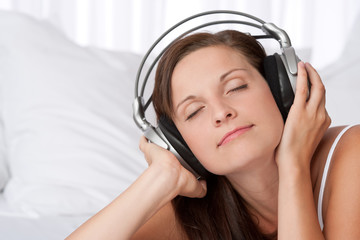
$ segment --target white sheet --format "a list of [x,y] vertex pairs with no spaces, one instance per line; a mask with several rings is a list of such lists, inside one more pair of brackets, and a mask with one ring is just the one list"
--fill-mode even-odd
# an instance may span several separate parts
[[54,216],[32,217],[26,216],[25,214],[17,212],[11,209],[1,194],[0,196],[0,239],[5,240],[59,240],[63,239],[67,236],[85,221],[90,216]]
[[48,240],[63,239],[93,214],[109,203],[134,180],[147,164],[137,146],[141,133],[132,120],[132,108],[135,73],[141,59],[138,55],[131,53],[109,52],[97,49],[83,48],[71,42],[60,32],[48,23],[14,13],[0,12],[0,125],[5,127],[0,129],[0,169],[5,170],[9,164],[10,174],[2,176],[7,183],[2,193],[0,189],[0,240]]
[[81,47],[70,41],[59,31],[46,22],[10,12],[0,12],[0,114],[4,129],[5,153],[11,176],[7,183],[3,194],[13,207],[25,212],[41,216],[58,215],[79,215],[95,213],[107,204],[126,188],[142,171],[147,165],[138,147],[141,132],[136,126],[132,117],[132,104],[134,97],[134,80],[137,68],[141,59],[137,54],[121,52],[111,52]]

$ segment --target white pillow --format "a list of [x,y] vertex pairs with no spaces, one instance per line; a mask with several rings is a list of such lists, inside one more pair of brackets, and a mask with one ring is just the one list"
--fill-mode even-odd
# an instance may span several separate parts
[[31,214],[42,215],[61,215],[91,214],[102,208],[120,193],[142,172],[146,165],[142,155],[138,148],[138,141],[141,134],[132,119],[132,107],[135,72],[139,62],[139,57],[130,53],[112,53],[80,47],[70,41],[63,35],[46,22],[33,19],[29,17],[12,13],[0,12],[0,71],[1,97],[3,101],[3,120],[6,127],[5,138],[7,149],[7,156],[11,173],[11,177],[5,189],[5,196],[15,209]]

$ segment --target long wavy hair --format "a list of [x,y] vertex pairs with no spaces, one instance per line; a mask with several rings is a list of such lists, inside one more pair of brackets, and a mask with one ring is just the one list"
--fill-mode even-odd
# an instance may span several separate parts
[[[264,234],[260,232],[256,219],[248,210],[247,204],[244,200],[234,189],[226,177],[213,175],[207,182],[208,189],[207,194],[204,198],[189,198],[181,196],[176,197],[172,202],[175,212],[177,220],[182,227],[188,239],[230,240],[234,239],[241,240],[276,239],[276,232],[272,234]],[[159,62],[155,77],[155,85],[152,99],[155,111],[158,118],[163,114],[171,120],[173,116],[173,111],[171,81],[173,72],[175,67],[179,61],[189,54],[201,48],[213,46],[226,46],[242,54],[253,67],[263,74],[263,61],[266,55],[264,49],[253,37],[237,31],[231,30],[226,30],[214,34],[210,33],[198,33],[188,36],[173,43],[166,51]]]

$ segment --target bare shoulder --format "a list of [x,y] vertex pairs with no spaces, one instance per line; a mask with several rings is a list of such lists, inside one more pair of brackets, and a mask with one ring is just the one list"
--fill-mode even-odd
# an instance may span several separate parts
[[[335,126],[337,127],[332,127],[327,130],[319,144],[314,154],[312,162],[312,169],[313,179],[317,178],[317,180],[321,177],[324,167],[327,158],[330,150],[336,138],[343,129],[348,126]],[[355,125],[346,131],[344,135],[340,140],[338,145],[336,148],[336,152],[339,153],[346,152],[350,149],[345,150],[344,146],[347,148],[354,148],[356,149],[359,143],[354,138],[359,137],[360,131],[360,125]]]
[[[313,156],[313,158],[311,162],[311,174],[314,190],[315,197],[317,195],[319,190],[322,176],[324,167],[331,147],[339,133],[347,126],[335,126],[337,127],[332,127],[327,130],[319,144]],[[316,197],[315,198],[317,201]]]
[[337,154],[354,153],[354,151],[360,151],[359,145],[360,141],[360,125],[355,125],[351,127],[344,133],[344,134],[339,142],[338,147],[337,146],[338,150],[336,152]]
[[323,206],[324,228],[324,234],[330,238],[339,239],[360,239],[360,228],[358,227],[360,223],[360,138],[360,125],[356,125],[347,130],[340,139],[334,151],[332,158],[325,189]]
[[186,239],[183,235],[182,229],[179,225],[176,220],[175,213],[171,201],[161,209],[141,227],[134,235],[131,239],[134,240],[141,239],[141,240],[145,239],[149,240],[154,239],[158,240],[167,239],[181,240]]

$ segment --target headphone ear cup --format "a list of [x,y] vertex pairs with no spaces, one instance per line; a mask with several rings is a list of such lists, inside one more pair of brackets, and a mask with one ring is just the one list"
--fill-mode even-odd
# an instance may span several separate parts
[[266,81],[267,81],[274,98],[281,113],[284,121],[286,121],[287,116],[289,112],[291,106],[294,100],[294,94],[287,71],[281,58],[276,52],[274,55],[267,56],[264,60],[263,65],[264,73],[264,77]]
[[167,117],[163,115],[159,118],[158,126],[171,145],[189,166],[204,179],[208,178],[211,174],[211,173],[206,170],[191,151],[190,149],[183,138],[178,130],[172,120],[171,120]]

